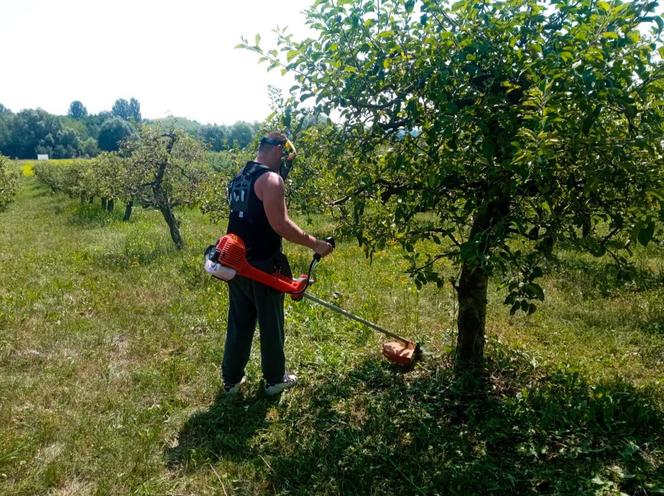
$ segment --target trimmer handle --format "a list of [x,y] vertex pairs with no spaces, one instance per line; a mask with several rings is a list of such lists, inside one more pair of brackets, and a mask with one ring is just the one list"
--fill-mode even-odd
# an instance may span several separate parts
[[[324,239],[324,241],[328,243],[334,248],[336,248],[334,237],[330,236]],[[315,253],[313,257],[314,260],[318,262],[319,261],[320,261],[322,257],[317,253]]]

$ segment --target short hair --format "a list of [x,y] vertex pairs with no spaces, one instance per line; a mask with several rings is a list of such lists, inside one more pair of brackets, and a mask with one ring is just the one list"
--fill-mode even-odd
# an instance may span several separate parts
[[[273,131],[264,136],[272,141],[286,142],[287,138],[285,134],[277,131]],[[261,142],[258,149],[259,153],[266,151],[270,147],[275,145],[269,143]]]

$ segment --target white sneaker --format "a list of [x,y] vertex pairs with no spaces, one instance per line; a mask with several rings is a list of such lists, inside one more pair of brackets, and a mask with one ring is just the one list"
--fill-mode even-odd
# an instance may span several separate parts
[[242,386],[247,380],[247,376],[246,375],[242,377],[242,378],[238,383],[232,384],[228,384],[224,383],[224,394],[227,395],[232,395],[237,394],[240,390]]
[[296,375],[287,372],[284,376],[283,381],[279,383],[273,384],[265,384],[265,392],[268,396],[272,396],[277,394],[281,392],[286,389],[290,388],[294,386],[298,383],[298,379]]

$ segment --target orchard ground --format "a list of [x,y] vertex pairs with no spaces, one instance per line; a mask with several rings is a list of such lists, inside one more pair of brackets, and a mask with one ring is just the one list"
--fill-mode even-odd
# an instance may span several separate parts
[[[231,400],[220,397],[219,362],[222,355],[226,321],[227,288],[202,273],[202,250],[224,231],[195,210],[179,211],[186,248],[176,252],[159,213],[140,209],[124,224],[121,211],[111,212],[51,193],[34,178],[24,175],[16,202],[0,216],[0,489],[1,495],[162,494],[664,494],[664,251],[654,243],[636,253],[636,273],[625,281],[606,260],[577,255],[573,249],[559,250],[543,282],[547,298],[534,315],[509,317],[500,288],[491,286],[488,322],[487,374],[480,380],[454,374],[450,358],[455,340],[454,297],[451,287],[416,289],[405,273],[397,246],[377,255],[370,264],[354,241],[341,239],[334,254],[320,263],[312,293],[423,343],[428,355],[412,372],[398,371],[380,357],[382,337],[308,302],[286,302],[288,366],[301,377],[301,385],[277,398],[266,398],[262,392],[257,339],[248,371],[249,381],[243,395]],[[298,216],[297,220],[319,236],[330,235],[333,226],[327,219]],[[295,269],[305,271],[311,254],[291,245],[286,248]]]

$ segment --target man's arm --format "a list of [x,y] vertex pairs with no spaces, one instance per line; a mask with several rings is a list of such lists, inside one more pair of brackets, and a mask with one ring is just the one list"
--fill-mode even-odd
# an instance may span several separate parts
[[285,192],[283,179],[277,174],[273,172],[268,172],[260,177],[256,182],[254,187],[257,197],[262,200],[267,219],[274,231],[287,240],[291,242],[305,246],[311,249],[323,257],[332,251],[332,246],[327,242],[320,240],[306,233],[294,222],[289,218],[285,201]]

